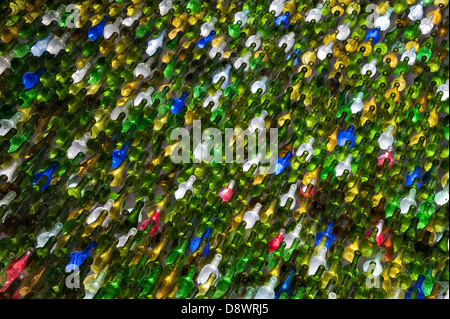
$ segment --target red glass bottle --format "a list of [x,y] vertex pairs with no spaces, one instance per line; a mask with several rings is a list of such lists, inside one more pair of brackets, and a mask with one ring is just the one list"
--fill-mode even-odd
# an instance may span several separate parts
[[158,206],[152,216],[140,223],[139,230],[144,230],[149,222],[152,220],[156,221],[155,222],[155,224],[150,232],[150,235],[153,236],[158,230],[159,229],[158,224],[159,217],[162,210],[163,209],[159,206]]
[[281,228],[277,236],[269,242],[269,252],[271,252],[277,250],[277,249],[283,240],[284,234],[285,234],[285,230]]
[[34,248],[30,247],[19,257],[11,262],[8,266],[7,271],[6,269],[7,274],[7,278],[3,286],[0,290],[0,292],[5,292],[6,290],[9,286],[18,276],[21,272],[21,271],[25,270],[30,262],[32,257],[34,253]]

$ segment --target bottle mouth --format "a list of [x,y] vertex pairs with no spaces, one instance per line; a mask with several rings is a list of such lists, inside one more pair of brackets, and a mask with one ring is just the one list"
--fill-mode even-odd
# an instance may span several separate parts
[[268,286],[270,286],[274,287],[278,281],[278,279],[274,276],[272,276],[269,280]]
[[191,175],[188,180],[188,183],[193,183],[196,179],[197,177],[193,175]]
[[115,201],[112,199],[108,199],[106,203],[105,207],[111,207],[114,205]]

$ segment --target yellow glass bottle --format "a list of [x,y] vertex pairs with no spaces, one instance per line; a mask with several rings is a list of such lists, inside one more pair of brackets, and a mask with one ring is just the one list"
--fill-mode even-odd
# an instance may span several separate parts
[[97,273],[106,265],[107,265],[113,254],[116,248],[119,239],[114,237],[111,243],[110,247],[103,252],[99,254],[95,257],[91,266],[91,270],[95,273]]
[[230,222],[231,226],[230,231],[236,230],[241,222],[245,213],[248,209],[248,205],[244,205],[239,211],[231,220]]
[[180,267],[181,256],[183,255],[179,254],[172,265],[174,265],[173,266],[166,276],[163,277],[160,282],[160,286],[156,294],[156,298],[159,299],[163,299],[169,294],[173,287],[175,279],[177,276],[178,271]]
[[154,261],[157,259],[161,252],[166,246],[169,240],[168,236],[166,235],[164,235],[159,243],[152,249],[148,252],[149,258],[147,262],[147,264],[150,262]]
[[267,285],[271,277],[275,277],[278,279],[279,279],[281,267],[282,265],[282,259],[283,258],[279,257],[274,267],[269,271],[265,274],[264,279],[264,285]]
[[326,270],[323,274],[321,278],[322,284],[322,289],[323,289],[327,286],[328,282],[332,279],[335,280],[336,283],[339,282],[339,276],[338,276],[340,265],[340,261],[336,260],[332,265],[329,270]]
[[269,205],[259,216],[262,223],[265,223],[269,217],[271,215],[274,213],[278,205],[278,201],[277,199],[273,199]]
[[196,296],[196,298],[200,296],[204,296],[211,286],[213,286],[217,276],[215,273],[211,273],[208,278],[206,282],[198,286],[198,292]]
[[354,257],[355,251],[359,250],[360,246],[359,244],[360,240],[360,236],[358,235],[356,235],[354,240],[353,243],[346,247],[345,248],[343,254],[343,259],[347,260],[348,262],[352,262],[352,261]]
[[108,215],[109,214],[108,210],[103,210],[99,215],[97,219],[93,222],[92,223],[85,226],[84,231],[82,235],[82,237],[86,237],[90,236],[96,227],[102,225],[105,219]]
[[392,259],[392,266],[389,273],[389,277],[394,278],[399,272],[403,271],[404,267],[403,262],[403,256],[405,251],[405,247],[401,247],[397,256],[393,261]]
[[129,158],[125,158],[121,164],[118,168],[114,169],[108,173],[108,175],[112,175],[114,178],[110,185],[112,187],[116,187],[122,184],[123,179],[124,177],[124,173],[126,168],[130,162]]
[[391,286],[391,280],[389,276],[389,272],[390,272],[392,266],[392,262],[391,261],[387,261],[385,267],[380,275],[382,278],[383,276],[383,283],[382,288],[387,292],[390,290]]

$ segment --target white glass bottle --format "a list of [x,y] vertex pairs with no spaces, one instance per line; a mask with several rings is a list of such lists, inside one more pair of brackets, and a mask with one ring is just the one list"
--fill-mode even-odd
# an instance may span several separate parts
[[241,21],[241,29],[247,23],[249,11],[250,10],[246,9],[243,11],[235,13],[234,18],[233,24],[237,24],[238,21]]
[[394,140],[394,138],[392,134],[394,130],[394,126],[390,125],[389,125],[386,130],[386,131],[381,134],[378,139],[378,142],[381,150],[387,150],[393,144]]
[[133,71],[134,76],[137,77],[140,75],[144,76],[143,77],[143,78],[147,78],[151,73],[151,71],[150,67],[152,63],[153,65],[154,59],[151,57],[144,62],[142,62],[138,64],[137,65]]
[[403,53],[400,60],[402,61],[407,57],[409,58],[408,63],[409,65],[413,65],[415,63],[417,55],[415,52],[416,48],[413,46],[411,46],[411,48]]
[[114,204],[114,200],[112,199],[108,199],[104,206],[100,206],[94,209],[87,218],[86,220],[86,224],[88,225],[92,223],[97,220],[97,219],[103,210],[107,210],[109,213],[109,211],[112,207]]
[[186,192],[189,190],[193,191],[193,183],[195,182],[196,178],[196,176],[195,175],[191,175],[186,182],[181,183],[178,188],[174,193],[175,198],[178,199],[183,198]]
[[54,21],[55,21],[59,24],[61,21],[61,16],[66,9],[66,7],[65,5],[61,5],[56,9],[58,10],[52,10],[46,11],[41,20],[42,24],[46,25],[47,26]]
[[249,229],[253,227],[257,220],[258,222],[259,218],[259,212],[261,208],[262,207],[260,203],[257,203],[252,210],[247,211],[244,215],[242,220],[246,222],[246,224],[245,229]]
[[307,163],[311,158],[313,155],[313,150],[314,152],[313,145],[314,141],[315,143],[315,139],[312,137],[310,137],[307,142],[300,145],[296,152],[296,156],[302,156],[305,151],[308,151],[308,155],[307,155],[306,159]]
[[336,35],[336,39],[340,41],[344,41],[347,39],[351,32],[350,27],[350,22],[346,22],[345,24],[342,24],[338,26],[337,31],[338,29],[338,34]]
[[430,14],[429,16],[422,19],[420,24],[419,27],[420,29],[422,34],[425,35],[430,33],[434,27],[434,25],[432,21],[434,17],[434,14]]
[[41,233],[36,237],[36,241],[37,243],[36,248],[38,248],[42,247],[47,243],[50,238],[55,236],[58,235],[61,230],[63,226],[64,225],[60,222],[57,222],[49,231]]
[[357,95],[357,97],[352,99],[351,109],[352,113],[353,114],[357,113],[363,109],[363,104],[362,97],[363,99],[363,94],[364,93],[360,92]]
[[217,71],[213,74],[212,78],[212,82],[215,84],[219,82],[222,76],[226,77],[225,78],[225,80],[222,85],[221,88],[223,90],[228,86],[229,80],[229,75],[232,68],[233,67],[229,64],[221,71]]
[[321,60],[324,60],[327,56],[328,54],[333,52],[334,41],[329,41],[327,45],[324,45],[320,46],[317,52],[317,58]]
[[200,28],[200,33],[201,37],[207,37],[210,33],[211,31],[215,30],[215,23],[217,23],[217,19],[216,17],[212,17],[209,22],[204,22]]
[[[245,172],[249,171],[253,164],[256,164],[258,166],[260,159],[261,161],[262,155],[263,154],[258,153],[256,156],[251,159],[247,161],[243,164],[243,172]],[[255,170],[255,175],[257,171],[258,170]]]
[[322,14],[321,10],[322,10],[323,6],[322,4],[318,4],[316,8],[311,9],[306,13],[305,22],[310,22],[314,19],[317,24],[322,18]]
[[250,47],[254,42],[255,44],[255,48],[253,49],[257,50],[261,44],[261,40],[262,32],[260,31],[256,31],[258,32],[254,35],[252,35],[246,40],[245,45],[246,47]]
[[385,14],[376,18],[374,22],[375,28],[380,28],[380,31],[386,31],[390,26],[390,17],[393,11],[393,7],[389,7]]
[[338,163],[335,168],[336,176],[341,176],[344,172],[347,169],[351,174],[351,162],[353,158],[353,156],[351,153],[347,155],[348,156],[344,159],[345,160]]
[[284,8],[284,4],[286,0],[275,0],[270,4],[269,8],[269,12],[274,12],[274,17],[278,17],[282,12]]
[[134,22],[140,19],[142,15],[142,11],[136,11],[133,15],[126,18],[122,21],[122,25],[129,27],[133,25]]
[[87,73],[90,68],[91,68],[91,64],[90,62],[86,62],[83,66],[82,68],[76,70],[72,75],[73,83],[79,83],[84,77]]
[[435,203],[440,206],[445,205],[449,200],[449,181],[447,180],[445,187],[440,191],[435,194]]
[[137,231],[137,229],[133,227],[132,226],[126,235],[123,235],[118,238],[118,242],[116,246],[117,248],[122,247],[125,245],[129,237],[136,235]]
[[211,47],[209,51],[209,55],[211,59],[214,59],[218,52],[219,53],[220,53],[222,58],[225,52],[226,51],[224,51],[227,44],[227,42],[223,41],[216,47]]
[[71,145],[67,150],[67,156],[70,160],[71,159],[75,158],[79,152],[81,152],[85,154],[87,151],[87,143],[92,135],[88,132],[86,132],[80,139],[73,141]]
[[141,92],[135,96],[133,103],[134,106],[138,106],[145,98],[146,102],[145,106],[148,106],[152,101],[152,97],[151,97],[154,91],[154,88],[150,86],[145,90],[147,91]]
[[171,0],[164,0],[159,3],[159,9],[161,16],[167,15],[166,14],[170,11],[168,10],[172,9],[173,5]]
[[[52,33],[48,33],[46,36],[40,39],[31,47],[30,51],[34,56],[38,56],[39,57],[45,52],[50,41],[53,37],[53,35]],[[0,68],[0,75],[1,73],[1,66]],[[1,60],[1,56],[0,58]]]
[[209,277],[212,273],[216,274],[216,278],[214,282],[215,283],[218,279],[220,277],[220,273],[218,267],[222,258],[222,254],[218,253],[214,256],[214,257],[211,263],[204,266],[201,270],[197,278],[196,282],[200,285],[206,282]]
[[376,74],[377,70],[376,66],[377,62],[377,60],[376,59],[372,59],[369,63],[364,64],[362,68],[361,69],[361,74],[367,74],[368,71],[371,71],[370,77],[372,77]]
[[310,276],[314,275],[319,267],[319,266],[323,265],[326,270],[327,266],[327,265],[325,257],[327,252],[327,248],[325,246],[321,246],[319,250],[318,254],[311,257],[309,264],[308,272]]
[[422,19],[423,15],[423,9],[424,1],[422,0],[418,2],[419,3],[411,7],[409,12],[408,17],[410,20],[414,21]]
[[296,184],[292,184],[294,185],[291,185],[289,191],[285,194],[283,194],[280,198],[280,206],[284,206],[289,198],[292,198],[292,203],[290,207],[290,209],[293,209],[295,207],[296,203],[295,193],[297,189],[297,185]]
[[204,101],[203,102],[203,107],[207,108],[206,107],[210,104],[208,103],[213,102],[214,104],[212,108],[211,107],[211,111],[213,111],[218,108],[219,104],[219,101],[222,96],[223,93],[222,90],[217,90],[214,94],[214,95],[206,97]]
[[107,24],[104,28],[103,35],[105,39],[109,39],[114,33],[120,34],[120,28],[119,28],[122,23],[123,19],[121,17],[117,17],[115,21],[113,23],[109,24]]
[[62,50],[65,50],[66,46],[66,43],[65,43],[69,38],[71,34],[72,33],[66,32],[60,37],[55,37],[50,40],[47,47],[47,51],[52,54],[56,55],[57,54]]
[[19,112],[17,112],[9,119],[4,119],[0,120],[0,136],[5,136],[11,129],[16,128],[18,123],[23,117],[23,113]]
[[0,76],[7,68],[8,70],[11,66],[10,61],[17,56],[16,52],[12,50],[5,56],[0,56]]
[[153,56],[156,52],[159,47],[162,47],[166,31],[164,29],[158,36],[158,37],[152,39],[148,42],[148,46],[147,47],[146,52],[149,56]]
[[244,62],[246,65],[245,69],[243,70],[246,72],[249,70],[250,66],[250,62],[249,62],[252,55],[252,52],[250,51],[246,53],[244,57],[240,57],[236,59],[233,65],[235,69],[239,69]]
[[368,273],[371,263],[375,263],[374,268],[372,275],[375,277],[379,275],[380,275],[383,270],[383,267],[381,263],[381,259],[382,259],[385,253],[385,248],[381,247],[380,247],[374,258],[375,259],[367,260],[363,265],[363,270]]
[[293,32],[289,32],[291,33],[285,35],[281,37],[278,43],[278,47],[282,47],[284,43],[286,45],[285,51],[286,53],[293,47],[295,39],[295,35]]
[[[440,92],[444,93],[443,94],[441,98],[441,101],[445,101],[449,96],[449,79],[447,79],[444,83],[439,86],[436,91],[436,94]],[[1,75],[1,71],[0,73]]]
[[411,190],[410,188],[409,194],[401,199],[399,203],[400,209],[401,209],[400,213],[402,214],[406,214],[408,211],[411,205],[417,206],[417,204],[415,200],[414,200],[416,193],[416,189],[412,188]]
[[254,297],[254,299],[274,299],[275,295],[274,289],[277,282],[278,281],[276,277],[274,276],[272,276],[269,280],[268,284],[261,287],[258,290]]
[[264,93],[266,90],[266,86],[268,79],[267,75],[266,77],[265,75],[262,79],[254,82],[251,87],[251,91],[254,95],[260,88],[262,90],[261,94],[265,94]]
[[261,130],[265,128],[265,118],[268,114],[269,113],[265,110],[263,110],[260,115],[252,119],[249,125],[248,129],[250,133],[254,133],[256,130],[257,129]]
[[299,235],[302,229],[302,224],[298,223],[295,227],[293,231],[288,233],[284,236],[283,241],[287,243],[286,244],[285,249],[289,249],[292,245],[295,239],[300,237]]
[[4,168],[0,169],[0,176],[5,175],[7,178],[6,182],[12,181],[15,173],[17,169],[20,165],[22,162],[20,159],[16,158],[14,159],[13,159],[9,165]]

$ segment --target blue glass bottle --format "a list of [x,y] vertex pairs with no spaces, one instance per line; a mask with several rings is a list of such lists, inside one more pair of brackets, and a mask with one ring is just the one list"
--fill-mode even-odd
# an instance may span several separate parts
[[291,294],[293,290],[292,285],[292,281],[295,275],[295,270],[296,269],[292,268],[284,280],[280,282],[274,290],[275,294],[275,298],[273,299],[279,299],[280,297],[283,293],[287,293],[288,297]]
[[[417,176],[420,180],[420,166],[416,166],[413,172],[410,173],[412,174],[407,175],[406,181],[405,183],[405,187],[411,185],[414,181],[414,180]],[[422,184],[421,180],[420,182],[419,180],[418,188],[420,188]]]
[[274,20],[276,21],[274,21],[276,25],[282,25],[280,24],[284,23],[284,27],[288,27],[289,25],[289,20],[290,12],[288,11],[286,11],[284,15],[279,17]]
[[173,103],[171,106],[171,110],[172,114],[175,114],[180,112],[181,110],[185,105],[185,103],[184,102],[189,93],[186,91],[184,91],[181,96],[180,98],[175,98]]
[[368,41],[371,37],[372,39],[372,45],[376,44],[379,41],[380,37],[380,27],[376,27],[378,28],[370,30],[366,33],[365,40],[366,41]]
[[337,135],[337,145],[342,146],[344,146],[349,139],[351,143],[349,147],[350,149],[354,146],[355,142],[355,137],[353,133],[355,127],[354,125],[350,125],[348,129],[340,131]]
[[99,36],[103,34],[104,30],[104,28],[108,20],[108,16],[105,16],[101,21],[101,22],[96,25],[91,27],[88,31],[88,37],[93,41],[95,41]]
[[[294,50],[294,52],[297,56],[294,61],[294,66],[298,64],[299,62],[300,54],[301,50],[298,48]],[[292,54],[289,54],[286,59],[286,61],[289,60]]]
[[414,286],[409,287],[405,295],[405,299],[409,299],[414,288],[417,288],[419,292],[417,299],[424,299],[425,297],[425,295],[423,291],[423,285],[425,278],[426,277],[423,274],[419,275],[417,280]]
[[201,49],[205,47],[206,46],[208,42],[212,42],[213,37],[215,36],[216,32],[215,30],[212,30],[208,36],[203,38],[204,39],[199,40],[198,44],[197,42],[197,47]]
[[218,83],[222,76],[226,77],[225,78],[225,80],[222,85],[221,88],[223,91],[228,86],[229,80],[229,75],[232,68],[231,64],[228,64],[222,71],[218,70],[213,73],[212,77],[212,81],[214,84]]
[[35,56],[39,57],[46,51],[48,44],[53,37],[54,37],[52,33],[50,33],[46,35],[46,36],[39,40],[31,47],[30,52]]
[[34,72],[27,72],[22,75],[23,85],[24,83],[24,89],[26,89],[27,90],[32,88],[39,82],[40,78],[45,71],[47,69],[44,67],[40,68],[40,69],[33,73]]
[[42,186],[41,191],[43,191],[50,185],[53,173],[58,166],[59,164],[59,162],[55,161],[53,162],[52,162],[50,166],[46,169],[41,172],[37,172],[34,174],[34,178],[33,185],[35,185],[43,175],[47,176],[48,178],[45,184]]
[[[212,232],[212,228],[208,227],[204,232],[201,237],[197,237],[191,240],[190,244],[189,253],[191,253],[197,249],[200,244],[201,240],[204,238],[209,239],[210,236]],[[207,242],[203,251],[203,256],[207,256],[208,255],[210,250],[210,246],[209,242]]]
[[121,165],[124,159],[128,157],[127,153],[131,144],[131,141],[126,141],[123,145],[121,149],[117,149],[112,152],[112,168],[116,169],[117,168]]
[[326,229],[322,232],[317,233],[316,235],[316,239],[315,246],[317,246],[320,242],[323,236],[326,235],[327,237],[326,248],[328,249],[329,247],[333,242],[336,238],[332,231],[334,224],[334,222],[330,221],[327,225]]
[[95,248],[97,244],[96,241],[91,241],[89,244],[83,251],[79,252],[75,252],[70,255],[71,259],[65,268],[65,270],[69,272],[75,270],[81,266],[81,265],[89,255],[91,251]]
[[275,163],[274,174],[277,175],[281,174],[284,170],[285,168],[290,166],[289,160],[292,155],[292,153],[291,152],[287,152],[283,158],[278,158]]

